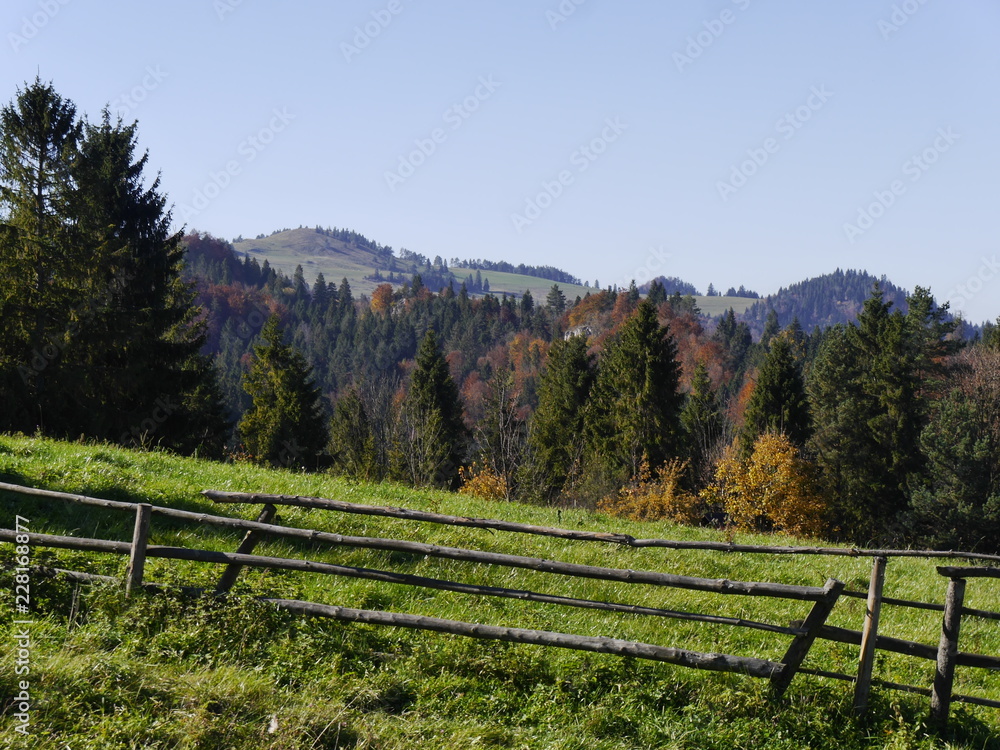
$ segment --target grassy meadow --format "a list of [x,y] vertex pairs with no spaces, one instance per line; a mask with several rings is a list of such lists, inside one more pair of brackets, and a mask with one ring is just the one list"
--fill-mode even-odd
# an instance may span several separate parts
[[[5,697],[0,733],[4,746],[83,750],[113,748],[368,748],[624,750],[654,748],[1000,748],[1000,710],[954,704],[948,736],[936,739],[927,729],[929,698],[875,688],[869,714],[852,716],[852,684],[798,674],[782,700],[771,700],[766,682],[738,675],[703,672],[635,659],[294,616],[253,599],[263,595],[501,625],[622,638],[687,649],[781,660],[789,638],[748,629],[488,598],[295,572],[244,569],[229,600],[140,593],[127,600],[120,585],[80,585],[32,576],[31,738],[18,736],[9,706],[19,680],[11,657],[0,660],[0,693]],[[0,481],[253,519],[260,506],[214,504],[198,494],[204,489],[302,494],[528,523],[674,539],[725,539],[726,533],[662,523],[632,523],[573,508],[556,509],[477,500],[454,494],[204,461],[97,445],[0,435]],[[867,590],[870,558],[774,556],[643,549],[294,508],[279,508],[280,524],[352,535],[386,537],[604,566],[817,586],[834,576],[854,590]],[[741,617],[783,625],[804,617],[810,604],[577,579],[392,552],[329,547],[281,539],[260,543],[255,554],[301,558],[572,596]],[[1,527],[13,528],[15,514],[29,519],[30,531],[130,541],[133,517],[126,513],[0,493]],[[886,596],[943,603],[946,581],[933,570],[940,562],[892,558],[887,573]],[[233,551],[241,535],[214,527],[169,521],[154,514],[150,543]],[[123,556],[32,548],[32,563],[122,577],[127,563]],[[881,633],[936,645],[941,614],[885,606]],[[212,587],[222,568],[199,563],[149,559],[146,581]],[[878,652],[876,678],[930,687],[934,663]],[[858,648],[818,640],[804,667],[854,673]],[[1000,622],[966,618],[962,624],[961,650],[1000,654]],[[1000,674],[959,668],[955,691],[1000,700]],[[970,579],[966,606],[1000,612],[999,582]],[[863,600],[841,598],[828,622],[859,630],[865,610]],[[1,544],[6,607],[13,614],[13,545]],[[734,542],[780,544],[797,540],[739,534]],[[12,643],[13,616],[0,618],[3,643]]]

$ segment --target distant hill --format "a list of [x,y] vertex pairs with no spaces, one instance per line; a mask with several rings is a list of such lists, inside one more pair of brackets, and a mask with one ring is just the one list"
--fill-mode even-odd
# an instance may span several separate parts
[[395,256],[391,247],[381,245],[349,230],[325,229],[317,227],[280,230],[268,236],[251,239],[239,238],[232,244],[237,253],[246,253],[262,262],[266,259],[272,267],[291,277],[297,265],[301,265],[306,279],[310,284],[321,271],[328,281],[337,282],[346,276],[354,289],[361,293],[370,293],[391,274],[393,280],[409,281],[414,273],[425,269],[419,258],[403,259]]
[[806,280],[781,289],[777,293],[767,296],[748,307],[741,317],[751,328],[756,336],[761,333],[770,310],[775,310],[782,328],[797,318],[804,329],[810,331],[818,326],[824,328],[841,323],[853,321],[870,295],[876,282],[880,284],[887,300],[891,300],[897,308],[906,310],[906,290],[899,288],[883,277],[879,278],[863,271],[837,269],[835,272]]
[[[378,284],[387,282],[400,285],[419,273],[425,285],[434,292],[452,282],[456,289],[471,276],[482,278],[481,288],[468,287],[473,295],[488,293],[520,297],[527,289],[540,302],[555,283],[570,301],[597,290],[567,272],[550,266],[515,266],[504,261],[471,260],[449,265],[439,255],[432,259],[401,247],[398,251],[352,230],[316,226],[280,230],[251,239],[239,237],[231,243],[237,255],[254,257],[261,265],[266,259],[272,268],[292,278],[297,266],[301,265],[306,282],[311,285],[319,272],[323,274],[327,282],[336,284],[346,277],[356,294],[370,295]],[[693,295],[703,314],[715,317],[732,307],[738,315],[757,301],[750,296],[701,296],[693,284],[674,277],[659,277],[669,294]],[[640,290],[649,291],[646,283]]]
[[347,278],[356,293],[370,294],[378,284],[388,282],[398,285],[411,280],[414,274],[419,273],[425,285],[435,291],[451,282],[457,287],[469,276],[478,270],[482,280],[489,283],[485,290],[470,290],[474,295],[487,291],[494,294],[519,296],[529,289],[533,296],[543,298],[555,282],[569,299],[584,295],[592,289],[578,283],[568,283],[569,279],[577,280],[565,271],[547,267],[520,267],[532,274],[513,273],[498,269],[519,269],[504,262],[493,263],[478,261],[477,265],[491,267],[489,271],[464,266],[451,268],[438,256],[432,259],[404,248],[394,252],[392,247],[380,244],[350,230],[301,227],[297,229],[285,229],[253,239],[238,238],[232,243],[236,253],[254,256],[261,264],[266,259],[272,267],[291,277],[297,265],[301,265],[307,282],[311,283],[321,271],[328,282]]

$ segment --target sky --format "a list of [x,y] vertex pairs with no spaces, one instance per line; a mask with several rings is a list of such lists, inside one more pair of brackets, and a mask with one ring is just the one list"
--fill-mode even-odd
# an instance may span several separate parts
[[995,0],[841,0],[837,2],[738,0],[370,0],[266,2],[262,0],[175,0],[171,3],[71,0],[5,0],[0,27],[0,103],[39,76],[94,121],[104,107],[138,125],[140,147],[148,151],[150,180],[158,171],[177,226],[232,240],[302,225],[349,228],[385,245],[445,258],[478,258],[558,267],[601,287],[666,274],[721,291],[742,285],[766,295],[797,281],[841,268],[864,269],[906,288],[924,286],[974,323],[1000,316],[999,180],[1000,172],[1000,4]]

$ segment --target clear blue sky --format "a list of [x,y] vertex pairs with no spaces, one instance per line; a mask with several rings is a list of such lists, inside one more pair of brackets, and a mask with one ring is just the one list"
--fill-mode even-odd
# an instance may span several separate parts
[[476,257],[559,266],[591,282],[618,283],[656,272],[723,289],[744,284],[763,293],[838,268],[864,268],[908,288],[921,284],[977,322],[1000,315],[1000,275],[998,237],[1000,6],[995,0],[844,0],[840,2],[589,0],[374,0],[275,2],[260,0],[176,0],[170,3],[69,0],[6,0],[3,16],[0,80],[4,102],[38,73],[94,119],[105,104],[139,122],[141,141],[181,224],[229,239],[300,225],[347,226],[383,243],[441,257]]

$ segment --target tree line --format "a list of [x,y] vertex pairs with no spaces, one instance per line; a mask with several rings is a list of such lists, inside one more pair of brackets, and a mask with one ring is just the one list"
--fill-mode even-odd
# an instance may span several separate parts
[[579,503],[624,515],[810,534],[860,543],[887,542],[996,550],[1000,532],[1000,328],[988,326],[971,342],[926,289],[918,288],[900,306],[876,283],[852,323],[806,328],[769,310],[757,335],[730,310],[714,322],[701,315],[693,298],[656,281],[646,289],[597,289],[570,301],[556,285],[537,303],[531,295],[474,297],[465,285],[428,286],[419,274],[400,287],[382,284],[369,296],[355,295],[349,283],[285,275],[208,235],[170,233],[170,213],[157,181],[144,177],[149,157],[135,154],[135,125],[112,120],[107,112],[93,125],[48,85],[35,80],[0,112],[0,404],[0,429],[166,448],[187,453],[455,489],[496,498],[554,504]]

